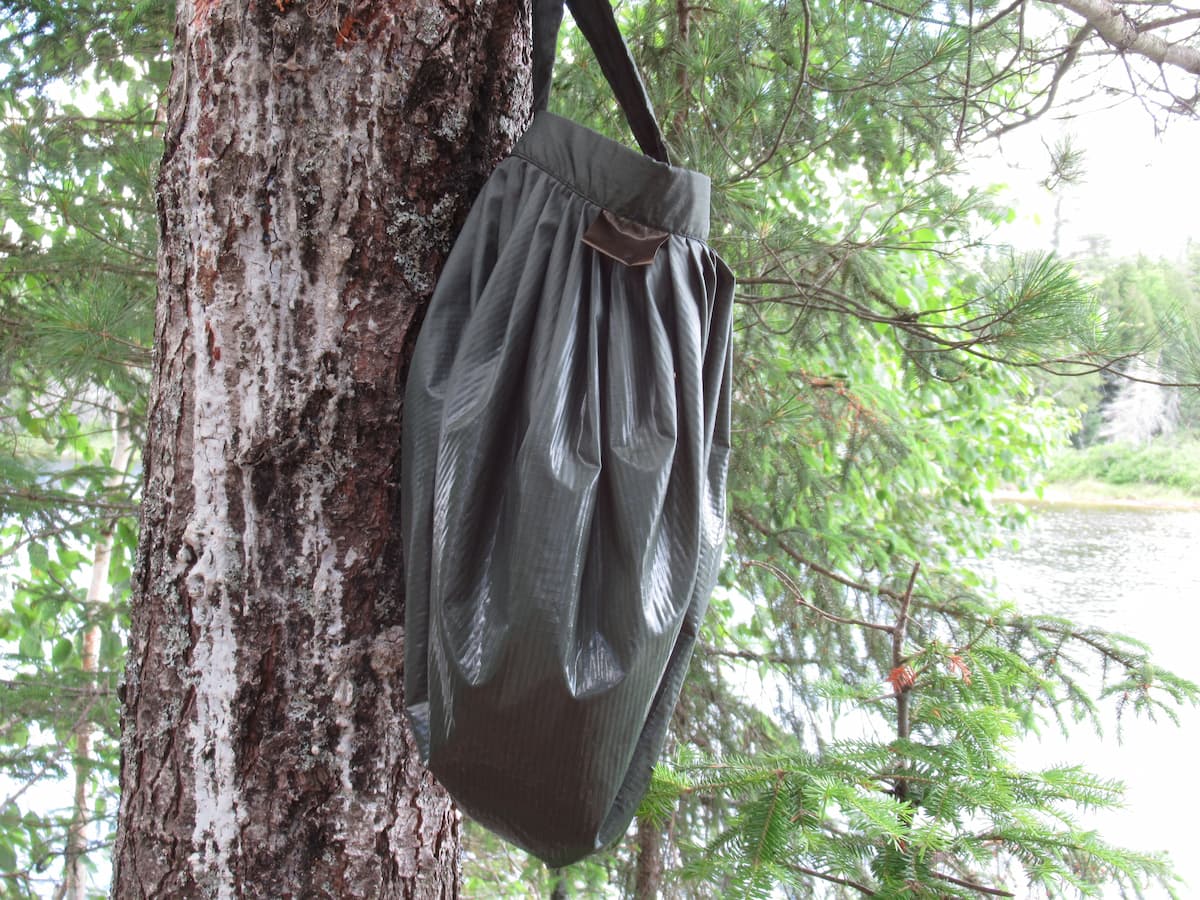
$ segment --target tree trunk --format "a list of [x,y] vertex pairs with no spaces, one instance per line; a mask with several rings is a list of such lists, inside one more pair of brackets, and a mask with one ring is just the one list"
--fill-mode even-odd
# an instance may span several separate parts
[[[92,764],[91,744],[93,733],[92,718],[92,703],[101,702],[94,684],[89,690],[91,701],[83,711],[73,730],[74,751],[72,760],[75,782],[71,819],[68,828],[64,857],[64,879],[61,895],[66,900],[87,900],[87,828],[91,821],[88,793]],[[102,529],[93,548],[91,576],[85,604],[85,613],[89,621],[83,631],[81,650],[81,671],[93,679],[99,670],[101,643],[100,617],[111,602],[111,587],[109,576],[112,552],[113,528],[109,526]],[[123,411],[116,416],[113,429],[114,439],[111,462],[113,475],[105,481],[108,487],[116,487],[124,478],[131,462],[132,444],[127,414]]]
[[663,844],[663,830],[648,817],[638,816],[636,876],[634,894],[635,900],[657,900],[661,896],[664,873]]
[[403,381],[418,321],[455,233],[482,181],[525,127],[530,106],[528,0],[407,0],[393,3],[268,0],[184,0],[179,4],[166,147],[159,188],[159,289],[144,496],[129,659],[123,695],[122,793],[113,890],[116,897],[425,898],[458,895],[458,814],[416,758],[403,715],[403,585],[398,529],[398,448]]

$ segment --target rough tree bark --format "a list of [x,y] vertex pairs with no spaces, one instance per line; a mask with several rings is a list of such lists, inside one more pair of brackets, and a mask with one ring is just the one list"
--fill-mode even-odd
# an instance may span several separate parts
[[399,422],[404,373],[420,315],[469,200],[524,128],[529,108],[529,0],[185,0],[179,4],[165,156],[160,179],[160,276],[141,537],[123,708],[122,791],[114,889],[116,898],[210,897],[333,898],[449,897],[457,895],[458,814],[415,757],[402,715],[402,575],[397,523]]
[[662,828],[654,823],[649,817],[639,816],[637,820],[637,860],[635,874],[634,900],[657,900],[662,894],[663,877],[665,873],[663,851],[664,836]]

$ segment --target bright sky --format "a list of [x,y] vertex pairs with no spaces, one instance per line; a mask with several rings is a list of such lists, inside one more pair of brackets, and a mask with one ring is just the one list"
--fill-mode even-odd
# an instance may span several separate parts
[[1048,119],[1010,132],[980,165],[995,181],[1009,185],[1003,196],[1017,210],[1017,222],[996,237],[1024,249],[1051,249],[1058,199],[1041,184],[1050,172],[1050,149],[1061,138],[1069,136],[1075,149],[1083,151],[1083,183],[1060,186],[1062,226],[1060,251],[1067,255],[1086,246],[1085,235],[1104,234],[1111,240],[1109,253],[1117,258],[1142,254],[1176,260],[1182,256],[1189,237],[1200,244],[1200,121],[1174,120],[1161,135],[1155,135],[1155,125],[1148,113],[1133,102],[1116,108],[1087,113],[1067,122]]

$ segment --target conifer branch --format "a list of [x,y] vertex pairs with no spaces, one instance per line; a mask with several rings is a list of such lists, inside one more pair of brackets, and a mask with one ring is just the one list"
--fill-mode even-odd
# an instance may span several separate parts
[[837,876],[794,863],[788,863],[787,868],[795,872],[832,883],[854,888],[866,896],[876,897],[878,893],[868,886],[864,884],[845,877]]
[[748,560],[744,566],[760,568],[770,572],[779,579],[797,604],[816,613],[824,619],[838,624],[853,625],[889,633],[894,633],[894,626],[846,617],[839,616],[822,609],[804,599],[797,584],[784,572],[772,564],[754,560]]
[[760,653],[744,649],[731,650],[703,643],[696,648],[705,655],[727,658],[746,660],[746,661],[792,667],[809,664],[817,661],[816,659],[780,654]]
[[932,876],[939,879],[990,896],[1009,897],[1013,897],[1016,895],[1006,890],[991,887],[977,883],[958,878],[941,872],[931,871]]
[[968,19],[966,68],[963,79],[963,90],[962,99],[955,139],[957,147],[962,148],[968,113],[971,90],[972,68],[974,60],[974,39],[975,31],[973,25],[975,11],[974,6],[974,0],[967,0],[967,13]]
[[139,508],[135,502],[122,502],[104,501],[72,495],[65,492],[48,492],[0,487],[0,497],[10,500],[17,500],[37,504],[53,504],[59,506],[72,506],[100,512],[110,512],[122,516],[135,514]]
[[748,180],[761,171],[777,154],[797,109],[800,98],[806,86],[810,51],[811,27],[811,13],[808,0],[801,0],[804,21],[801,54],[801,63],[799,73],[785,114],[777,129],[773,142],[764,155],[752,165],[744,169],[733,177],[732,183]]
[[[835,572],[806,557],[781,538],[782,532],[773,530],[744,509],[737,509],[734,514],[765,537],[771,538],[777,542],[781,551],[798,563],[820,575],[842,585],[867,594],[873,594],[898,601],[902,600],[903,595],[880,586],[873,586],[858,582]],[[853,622],[847,624],[859,624],[885,631],[890,631],[892,627],[875,623]]]
[[1158,36],[1147,33],[1150,29],[1132,20],[1118,5],[1110,0],[1050,0],[1054,4],[1070,10],[1083,18],[1110,45],[1119,53],[1131,52],[1147,58],[1160,65],[1169,65],[1195,75],[1200,75],[1200,49],[1169,42]]
[[995,131],[994,136],[999,136],[1036,120],[1040,118],[1053,107],[1058,92],[1066,76],[1078,59],[1080,51],[1093,32],[1091,24],[1084,24],[1075,33],[1055,68],[1049,85],[1043,94],[1043,103],[1035,112],[1025,112],[1021,118],[1003,125]]
[[[116,689],[100,686],[97,679],[87,686],[73,686],[54,681],[29,679],[25,680],[0,679],[0,688],[13,691],[23,690],[32,687],[44,688],[57,694],[84,697],[102,697],[116,695]],[[100,674],[115,677],[118,673],[113,671]]]

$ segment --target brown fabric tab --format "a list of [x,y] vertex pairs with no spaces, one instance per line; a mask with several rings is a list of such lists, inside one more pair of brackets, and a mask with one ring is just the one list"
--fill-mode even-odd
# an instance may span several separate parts
[[603,209],[584,234],[582,241],[594,249],[627,266],[640,266],[652,263],[659,249],[670,235],[665,231],[655,229],[616,215]]

